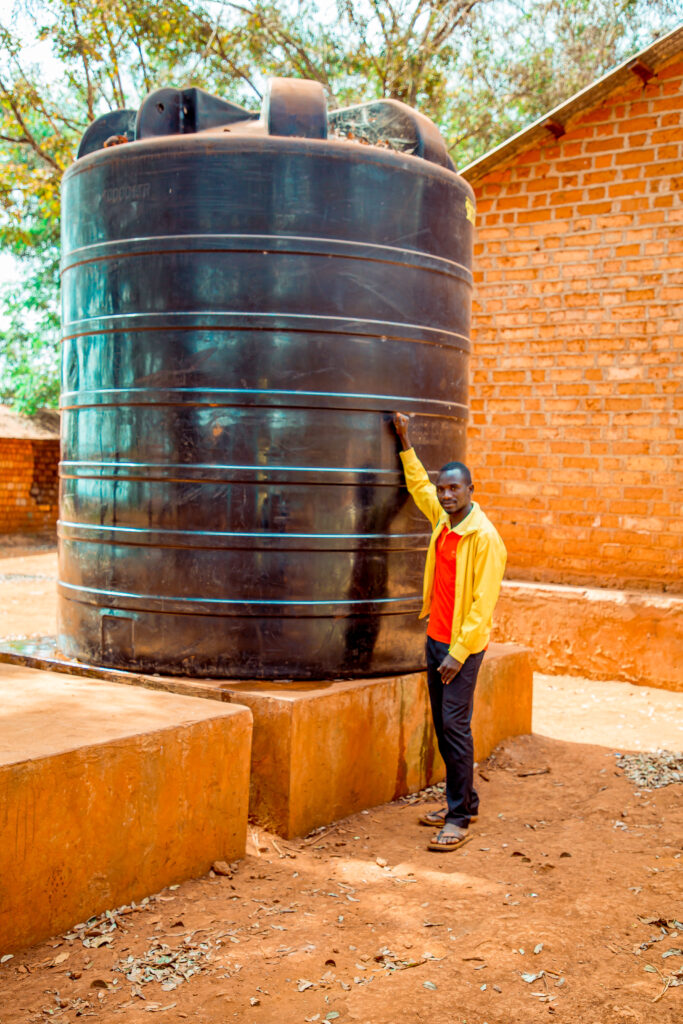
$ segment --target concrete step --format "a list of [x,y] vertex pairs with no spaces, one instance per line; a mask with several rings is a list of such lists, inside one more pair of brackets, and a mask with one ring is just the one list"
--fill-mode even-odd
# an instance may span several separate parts
[[640,591],[558,585],[509,580],[503,583],[495,614],[493,635],[496,640],[521,644],[531,648],[534,669],[548,674],[580,676],[591,679],[616,680],[682,692],[683,688],[683,595]]
[[245,853],[252,726],[251,711],[236,704],[222,704],[16,665],[0,664],[0,949],[4,952],[42,940],[104,910],[137,900],[170,884],[207,873],[213,860],[235,860]]

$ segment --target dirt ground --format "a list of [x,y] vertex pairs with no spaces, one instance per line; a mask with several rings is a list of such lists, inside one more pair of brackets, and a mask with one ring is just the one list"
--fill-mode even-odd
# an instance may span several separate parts
[[[526,1024],[553,1019],[579,1024],[675,1024],[683,1015],[683,907],[682,903],[683,785],[678,783],[650,791],[638,787],[621,769],[615,752],[683,748],[683,695],[615,683],[536,675],[533,736],[507,741],[476,771],[482,809],[470,842],[457,853],[439,854],[425,850],[430,831],[416,823],[419,812],[438,805],[438,793],[426,793],[422,802],[397,802],[357,814],[299,841],[285,841],[251,827],[247,856],[227,875],[208,876],[154,895],[143,907],[129,908],[8,958],[0,949],[0,1024],[29,1024],[42,1020],[146,1023],[154,1012],[167,1021],[187,1020],[218,1024],[234,1020],[263,1024],[337,1021],[371,1024]],[[53,633],[55,555],[53,550],[0,548],[0,636]]]

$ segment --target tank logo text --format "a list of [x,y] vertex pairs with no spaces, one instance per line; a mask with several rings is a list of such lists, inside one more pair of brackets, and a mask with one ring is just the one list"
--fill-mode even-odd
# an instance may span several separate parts
[[109,203],[115,203],[127,200],[134,200],[145,199],[149,197],[151,191],[151,187],[150,183],[143,183],[134,185],[124,185],[104,190],[103,196],[105,201]]

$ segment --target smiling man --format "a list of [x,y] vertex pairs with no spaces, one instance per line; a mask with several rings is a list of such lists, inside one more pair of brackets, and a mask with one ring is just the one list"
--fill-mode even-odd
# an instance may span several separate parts
[[469,824],[477,816],[479,799],[473,784],[473,746],[471,723],[475,685],[490,635],[492,615],[498,597],[506,560],[506,549],[498,532],[472,497],[474,489],[469,469],[461,462],[449,462],[440,469],[435,485],[431,482],[409,439],[409,417],[396,411],[392,420],[403,449],[401,455],[407,488],[421,512],[431,521],[432,532],[425,565],[422,617],[429,615],[426,649],[429,693],[434,724],[440,751],[446,766],[446,807],[423,815],[419,823],[440,828],[427,847],[438,852],[454,851],[467,841]]

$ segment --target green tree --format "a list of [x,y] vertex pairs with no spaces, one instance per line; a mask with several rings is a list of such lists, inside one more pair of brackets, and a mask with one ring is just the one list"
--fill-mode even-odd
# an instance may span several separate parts
[[145,94],[162,84],[197,85],[258,110],[265,80],[270,75],[307,77],[322,82],[332,108],[376,97],[395,97],[421,109],[439,124],[457,164],[463,165],[576,91],[683,18],[683,0],[343,0],[332,7],[318,0],[113,0],[22,0],[0,23],[0,248],[16,256],[24,272],[21,285],[0,298],[0,398],[28,410],[55,399],[58,337],[59,184],[87,124],[106,110],[138,106]]
[[444,119],[451,142],[458,155],[457,163],[462,167],[579,91],[626,59],[683,22],[683,0],[535,0],[512,0],[473,12],[465,47],[458,55],[458,88],[449,90],[448,109]]
[[[104,111],[138,103],[157,83],[184,77],[212,31],[210,18],[184,4],[128,2],[124,0],[35,0],[27,10],[16,9],[0,30],[0,247],[17,258],[24,274],[20,289],[5,289],[0,306],[0,398],[30,412],[44,403],[54,404],[58,393],[56,370],[59,334],[58,295],[60,180],[72,160],[80,138],[88,123]],[[59,72],[46,75],[42,63],[47,58]]]

